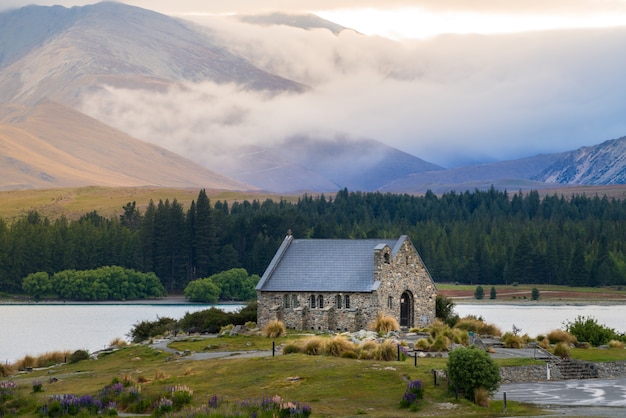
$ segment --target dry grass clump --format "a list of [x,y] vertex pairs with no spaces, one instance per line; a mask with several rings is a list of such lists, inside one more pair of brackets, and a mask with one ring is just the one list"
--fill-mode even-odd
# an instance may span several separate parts
[[289,342],[284,345],[282,349],[282,353],[285,354],[294,354],[299,353],[303,350],[301,346],[298,342],[294,341],[295,342]]
[[379,344],[375,341],[371,340],[367,340],[360,345],[359,350],[359,358],[362,359],[373,359],[374,357],[375,350],[377,349],[378,345]]
[[277,320],[273,320],[268,322],[263,329],[263,335],[269,338],[277,338],[286,335],[286,327],[283,321]]
[[313,336],[304,341],[302,348],[302,352],[309,355],[318,355],[323,354],[325,345],[325,340],[322,338],[317,336]]
[[610,340],[607,344],[609,348],[614,349],[624,349],[625,344],[624,343],[624,342],[617,340]]
[[391,361],[397,358],[397,344],[393,343],[388,340],[386,340],[379,344],[378,344],[376,348],[373,353],[373,359],[381,361]]
[[155,380],[163,380],[167,378],[168,377],[166,373],[165,372],[161,370],[157,370],[155,373]]
[[570,356],[570,352],[571,350],[569,344],[565,342],[559,342],[554,346],[553,353],[556,356],[563,358],[569,358]]
[[14,374],[15,370],[13,365],[9,364],[1,364],[0,362],[0,377],[7,377],[13,374]]
[[490,397],[489,392],[485,389],[481,387],[482,388],[476,388],[474,391],[474,401],[476,405],[483,407],[488,408],[490,404]]
[[428,351],[435,352],[439,352],[448,351],[450,347],[451,342],[449,338],[447,336],[443,335],[438,335],[430,345],[428,349]]
[[547,338],[551,344],[555,344],[563,342],[564,343],[576,345],[578,341],[575,336],[563,330],[559,329],[555,329],[548,334]]
[[524,345],[524,341],[523,337],[516,335],[512,334],[514,333],[506,332],[501,339],[501,340],[506,348],[510,348],[521,349]]
[[395,318],[390,316],[384,315],[383,313],[379,312],[376,319],[374,321],[371,326],[372,330],[376,332],[380,335],[385,335],[389,332],[399,330],[400,328],[399,324]]
[[117,348],[125,347],[129,345],[127,341],[120,337],[118,337],[114,339],[109,343],[109,347],[119,347]]
[[486,323],[481,319],[471,315],[465,317],[460,319],[453,327],[469,332],[473,332],[480,335],[501,336],[503,332],[495,325]]
[[342,357],[344,353],[349,351],[356,352],[356,348],[355,344],[344,337],[340,336],[335,336],[326,341],[324,351],[327,355],[338,357]]

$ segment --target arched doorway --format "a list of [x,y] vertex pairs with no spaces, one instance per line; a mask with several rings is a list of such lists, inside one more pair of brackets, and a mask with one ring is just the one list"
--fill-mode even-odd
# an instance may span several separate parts
[[400,327],[408,327],[410,328],[414,326],[414,309],[413,296],[408,290],[402,293],[400,300]]

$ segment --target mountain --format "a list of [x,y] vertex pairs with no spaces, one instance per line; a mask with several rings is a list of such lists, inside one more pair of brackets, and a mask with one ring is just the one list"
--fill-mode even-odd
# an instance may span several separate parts
[[443,168],[388,146],[378,141],[365,139],[295,137],[277,145],[269,147],[256,146],[243,148],[238,151],[238,163],[220,167],[220,171],[243,182],[254,184],[263,189],[278,192],[310,191],[323,192],[336,191],[343,188],[352,190],[373,191],[396,179],[418,172],[443,170]]
[[32,108],[16,105],[0,105],[0,190],[70,187],[93,185],[116,187],[163,186],[171,187],[240,190],[254,190],[254,187],[222,176],[164,149],[133,138],[68,107],[49,101],[45,101]]
[[600,185],[617,184],[626,184],[626,136],[618,139],[609,140],[594,146],[582,147],[576,150],[565,153],[556,161],[543,170],[540,174],[534,177],[535,180],[551,183],[568,184],[596,184]]
[[193,82],[210,81],[221,83],[236,83],[250,89],[299,92],[307,88],[303,85],[260,70],[244,58],[231,53],[203,32],[197,30],[189,23],[154,12],[120,3],[104,2],[92,5],[73,8],[32,6],[0,13],[0,39],[11,39],[17,42],[0,42],[0,96],[4,101],[32,105],[44,98],[74,106],[85,92],[93,91],[103,84],[135,88],[162,89],[178,82],[189,81]]
[[242,21],[248,23],[264,26],[281,25],[294,27],[307,30],[314,29],[327,29],[336,35],[348,28],[321,18],[313,14],[289,14],[279,12],[262,15],[245,15],[237,17]]
[[[270,38],[238,48],[228,43],[236,33],[226,29],[232,26],[199,27],[194,24],[140,8],[110,1],[87,6],[70,8],[31,6],[0,13],[0,40],[0,69],[0,189],[37,188],[90,185],[125,186],[151,185],[246,190],[257,188],[282,193],[305,191],[330,192],[340,189],[410,193],[496,187],[514,190],[549,188],[556,184],[609,184],[626,182],[624,138],[573,151],[447,170],[373,139],[356,138],[334,133],[338,128],[326,126],[323,96],[329,92],[297,82],[300,77],[312,86],[323,77],[325,67],[309,73],[321,60],[331,58],[333,71],[348,74],[359,65],[360,49],[347,48],[346,57],[341,37],[309,30],[323,28],[337,35],[346,28],[315,16],[275,14],[239,17],[254,34],[264,34],[264,26],[281,25],[290,27],[277,32],[303,37],[285,51],[261,48],[277,38]],[[305,41],[326,42],[336,42],[326,51],[327,57],[310,56],[311,61],[295,62],[292,52]],[[384,61],[375,66],[385,69],[385,78],[402,71],[402,61]],[[119,122],[130,108],[147,108],[138,120]],[[133,125],[145,124],[148,119],[152,129],[132,131]],[[142,140],[183,152],[188,159]],[[359,108],[359,98],[345,94],[351,106]],[[295,101],[306,104],[306,110],[287,108]],[[280,127],[303,124],[303,132]],[[380,119],[394,121],[392,108]],[[275,60],[262,58],[269,51],[279,55]],[[260,116],[272,122],[272,129],[258,120]],[[367,41],[362,35],[350,33],[350,38]],[[337,112],[344,114],[344,108],[331,106]],[[89,106],[91,100],[102,106]],[[325,135],[310,132],[332,132]]]

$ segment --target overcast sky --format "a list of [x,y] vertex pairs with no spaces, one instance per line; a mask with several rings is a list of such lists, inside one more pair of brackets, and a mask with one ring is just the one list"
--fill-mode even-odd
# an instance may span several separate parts
[[[454,0],[388,1],[214,0],[130,0],[126,3],[205,22],[235,50],[241,52],[262,68],[313,87],[308,94],[273,97],[209,83],[152,98],[149,92],[113,90],[94,98],[84,110],[140,138],[147,139],[197,160],[212,153],[206,142],[206,131],[223,142],[277,141],[296,134],[324,136],[337,134],[376,139],[419,157],[447,167],[469,163],[518,158],[542,153],[565,151],[626,135],[626,0]],[[336,37],[325,31],[303,31],[287,27],[259,28],[214,15],[275,11],[314,13],[374,37],[345,32]],[[42,0],[38,4],[84,5],[89,1]],[[2,0],[0,7],[18,7],[32,2],[28,1]],[[183,109],[170,119],[171,103],[179,103]],[[209,117],[206,97],[212,97]]]

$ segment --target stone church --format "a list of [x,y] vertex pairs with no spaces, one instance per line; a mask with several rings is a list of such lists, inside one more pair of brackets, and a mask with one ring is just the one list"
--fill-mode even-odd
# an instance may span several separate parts
[[296,239],[288,233],[256,287],[258,302],[258,326],[262,327],[270,321],[276,319],[283,321],[288,328],[303,330],[328,331],[355,331],[369,328],[379,312],[396,318],[401,327],[407,329],[429,325],[435,320],[436,287],[425,265],[408,237],[404,235],[395,240],[379,239],[350,240],[346,239]]

